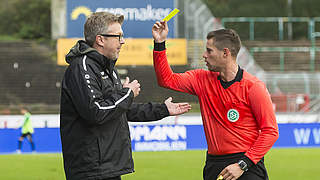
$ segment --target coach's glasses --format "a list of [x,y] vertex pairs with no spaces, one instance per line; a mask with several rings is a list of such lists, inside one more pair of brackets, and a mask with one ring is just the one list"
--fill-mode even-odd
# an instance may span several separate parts
[[118,37],[119,41],[120,42],[122,42],[120,41],[124,39],[124,38],[123,34],[98,34],[105,37]]

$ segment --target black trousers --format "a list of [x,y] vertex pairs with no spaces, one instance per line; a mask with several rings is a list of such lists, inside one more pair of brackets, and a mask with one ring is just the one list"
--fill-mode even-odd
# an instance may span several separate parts
[[105,180],[121,180],[121,176],[117,176],[119,177],[115,177],[104,179]]
[[[206,180],[216,180],[221,171],[226,167],[231,164],[237,163],[240,159],[244,158],[244,153],[238,153],[225,155],[221,155],[215,156],[217,155],[211,155],[207,153],[206,162],[205,166],[203,170],[203,179]],[[264,160],[263,158],[256,164],[251,166],[248,171],[244,172],[238,179],[239,180],[269,180],[266,169],[264,165]]]

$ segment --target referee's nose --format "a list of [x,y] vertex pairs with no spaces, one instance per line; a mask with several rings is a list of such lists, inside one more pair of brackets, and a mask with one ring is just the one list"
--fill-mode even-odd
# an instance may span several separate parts
[[208,57],[207,52],[205,50],[202,55],[202,56],[204,59],[205,62]]

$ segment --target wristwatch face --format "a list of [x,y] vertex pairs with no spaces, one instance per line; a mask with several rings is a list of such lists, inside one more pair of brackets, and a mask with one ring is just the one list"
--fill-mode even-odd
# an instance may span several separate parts
[[241,159],[238,163],[240,167],[243,171],[247,171],[248,169],[248,167],[245,161],[242,160]]

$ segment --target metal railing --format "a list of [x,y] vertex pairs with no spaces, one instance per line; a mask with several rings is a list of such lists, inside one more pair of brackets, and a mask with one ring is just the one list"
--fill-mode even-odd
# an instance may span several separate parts
[[[288,98],[282,98],[282,100],[278,99],[278,104],[279,102],[287,104],[287,112],[308,113],[318,114],[320,119],[320,73],[293,72],[291,73],[267,73],[265,82],[269,91],[273,96],[278,94],[280,98],[285,96]],[[302,96],[307,96],[309,100],[306,106],[301,106],[305,102],[300,101]]]
[[255,52],[278,52],[280,53],[279,57],[279,61],[280,71],[283,72],[284,70],[284,53],[287,52],[309,52],[310,54],[310,62],[309,67],[311,72],[314,72],[315,70],[315,52],[319,52],[320,50],[320,48],[315,46],[315,41],[312,46],[313,47],[254,47],[250,48],[250,52],[252,56],[253,56]]
[[283,40],[284,38],[284,23],[298,22],[307,23],[308,25],[308,37],[311,41],[312,35],[315,31],[315,24],[316,22],[320,22],[320,17],[224,17],[226,18],[221,18],[221,22],[223,27],[225,27],[225,23],[230,22],[248,22],[249,24],[249,38],[250,40],[254,40],[254,36],[255,32],[254,28],[256,22],[273,22],[278,23],[278,28],[279,40]]
[[320,73],[295,72],[286,73],[282,73],[278,72],[280,73],[266,73],[266,78],[265,82],[270,93],[273,94],[280,94],[278,93],[287,94],[306,94],[310,95],[311,100],[320,98]]

